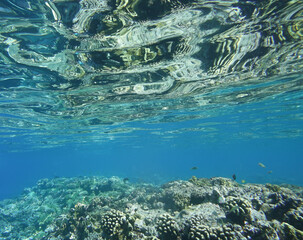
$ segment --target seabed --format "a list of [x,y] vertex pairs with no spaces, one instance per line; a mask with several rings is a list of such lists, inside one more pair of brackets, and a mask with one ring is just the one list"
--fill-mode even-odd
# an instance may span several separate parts
[[193,177],[187,181],[179,180],[166,183],[160,186],[143,183],[133,183],[127,179],[123,179],[116,177],[107,178],[103,177],[79,177],[75,178],[64,178],[42,179],[34,187],[25,189],[19,198],[0,201],[0,240],[22,239],[65,240],[69,239],[86,240],[101,240],[105,239],[122,240],[145,239],[152,240],[211,240],[220,239],[225,240],[234,239],[275,240],[273,239],[298,240],[303,239],[303,187],[288,185],[256,184],[240,184],[231,179],[216,177],[210,179]]

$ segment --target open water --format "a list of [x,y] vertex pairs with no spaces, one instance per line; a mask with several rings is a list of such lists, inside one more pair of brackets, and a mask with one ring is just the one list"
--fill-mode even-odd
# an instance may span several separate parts
[[303,16],[303,2],[298,0],[223,0],[217,1],[195,0],[0,0],[0,199],[18,196],[25,187],[33,186],[41,178],[84,176],[118,176],[134,182],[160,183],[177,179],[188,179],[192,176],[203,177],[221,176],[231,178],[234,173],[238,182],[303,184]]

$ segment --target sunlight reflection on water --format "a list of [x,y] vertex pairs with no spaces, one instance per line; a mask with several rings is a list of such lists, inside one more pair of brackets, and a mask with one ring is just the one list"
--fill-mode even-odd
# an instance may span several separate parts
[[[260,135],[294,137],[302,135],[300,124],[302,120],[302,65],[303,47],[302,20],[303,4],[299,1],[207,1],[197,0],[149,1],[145,4],[143,0],[122,1],[101,1],[93,0],[67,1],[63,0],[31,1],[15,1],[0,3],[0,18],[0,106],[1,138],[4,143],[16,135],[28,136],[29,141],[40,147],[49,147],[66,142],[108,141],[140,131],[167,137],[172,133],[160,124],[199,120],[191,127],[185,127],[172,130],[174,134],[195,131],[214,139],[222,124],[236,126],[240,124],[244,129],[235,129],[237,136]],[[213,124],[212,118],[227,116],[225,121]],[[129,122],[142,121],[140,128],[134,128]],[[284,129],[287,121],[299,123],[294,125]],[[152,129],[159,123],[159,132]],[[228,117],[232,112],[234,116]]]

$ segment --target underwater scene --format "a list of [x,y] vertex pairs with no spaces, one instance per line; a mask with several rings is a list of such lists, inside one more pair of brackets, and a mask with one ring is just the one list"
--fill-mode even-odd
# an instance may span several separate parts
[[50,0],[0,0],[0,240],[252,240],[303,240],[303,2],[298,0]]

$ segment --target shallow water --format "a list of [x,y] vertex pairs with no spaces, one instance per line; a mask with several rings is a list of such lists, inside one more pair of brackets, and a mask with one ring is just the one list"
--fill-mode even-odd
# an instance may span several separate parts
[[[208,177],[216,175],[230,177],[235,173],[243,180],[255,182],[289,182],[302,185],[302,154],[303,108],[302,104],[303,26],[302,18],[303,6],[302,1],[238,1],[166,0],[152,1],[134,0],[130,1],[66,0],[5,0],[0,2],[0,113],[1,185],[3,198],[19,193],[26,186],[33,185],[39,178],[61,176],[90,175],[116,175],[149,181],[162,182],[168,179],[188,178],[192,175]],[[258,166],[259,162],[264,163],[266,168]],[[197,171],[189,170],[196,165]]]

